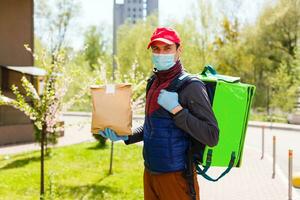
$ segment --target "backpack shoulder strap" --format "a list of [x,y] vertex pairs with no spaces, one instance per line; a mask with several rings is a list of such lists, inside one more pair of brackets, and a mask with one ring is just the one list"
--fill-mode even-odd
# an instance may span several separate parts
[[[185,87],[192,82],[200,82],[204,84],[198,77],[191,75],[185,72],[176,76],[174,79],[167,88],[168,91],[173,92],[178,92],[184,88]],[[147,79],[146,94],[147,94],[151,86],[156,78],[156,75],[154,74],[149,78]]]
[[202,82],[198,77],[194,76],[191,75],[185,72],[180,74],[176,77],[174,79],[167,88],[168,91],[173,92],[179,92],[183,89],[189,84],[193,82]]

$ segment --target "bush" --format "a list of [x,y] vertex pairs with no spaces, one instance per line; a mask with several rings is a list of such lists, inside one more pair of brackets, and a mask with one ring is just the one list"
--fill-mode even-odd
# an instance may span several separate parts
[[98,134],[93,134],[94,138],[99,142],[98,146],[101,147],[105,147],[106,145],[107,138],[105,138],[102,136]]

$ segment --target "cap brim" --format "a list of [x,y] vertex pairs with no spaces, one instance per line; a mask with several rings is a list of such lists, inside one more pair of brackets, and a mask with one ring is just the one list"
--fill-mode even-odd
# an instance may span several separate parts
[[147,49],[151,48],[149,47],[154,43],[152,42],[158,41],[168,44],[173,44],[176,42],[173,42],[167,39],[163,38],[157,38],[153,40],[148,44],[148,45]]

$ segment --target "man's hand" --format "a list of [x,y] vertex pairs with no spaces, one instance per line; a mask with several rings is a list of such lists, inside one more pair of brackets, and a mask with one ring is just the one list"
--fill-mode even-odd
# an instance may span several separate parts
[[105,130],[103,131],[99,131],[99,134],[104,137],[110,139],[112,141],[124,140],[128,140],[128,136],[118,136],[113,130],[109,128],[105,128]]
[[182,110],[182,108],[179,103],[178,98],[178,94],[175,92],[169,92],[165,90],[161,90],[159,95],[158,98],[158,104],[173,114],[175,114],[181,110]]
[[178,106],[174,108],[174,109],[170,112],[174,115],[183,109],[184,108],[180,105],[178,105]]

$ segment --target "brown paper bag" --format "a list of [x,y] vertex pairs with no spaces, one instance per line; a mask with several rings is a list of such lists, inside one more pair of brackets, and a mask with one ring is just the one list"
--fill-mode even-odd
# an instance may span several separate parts
[[130,84],[123,83],[123,84],[108,85],[102,86],[91,86],[92,102],[93,106],[92,115],[92,123],[91,132],[94,134],[98,134],[99,130],[104,130],[105,128],[109,128],[116,132],[119,135],[128,135],[132,134],[131,127],[132,129],[132,111],[131,102],[132,90]]

